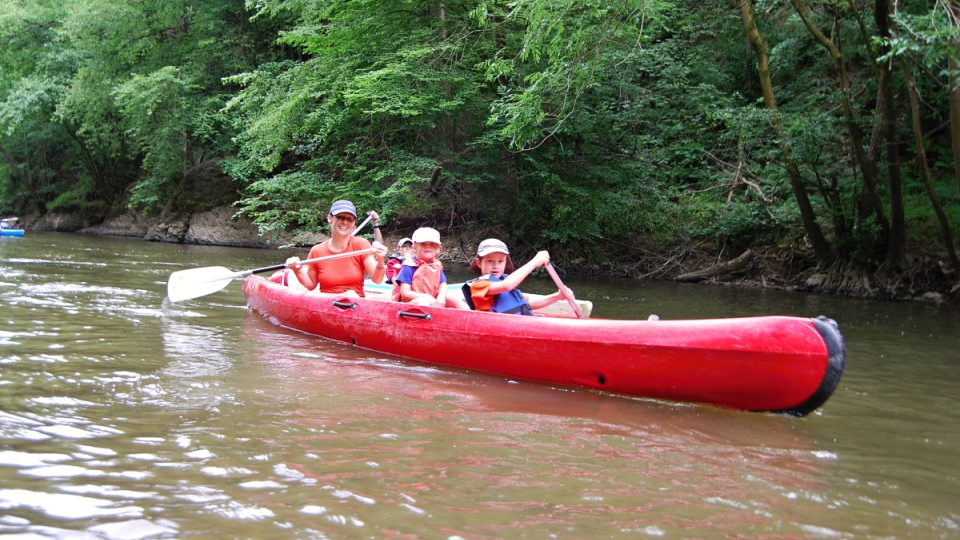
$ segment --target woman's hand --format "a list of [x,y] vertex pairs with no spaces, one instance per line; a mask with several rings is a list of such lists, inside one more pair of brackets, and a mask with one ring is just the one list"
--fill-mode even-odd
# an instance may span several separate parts
[[299,257],[295,256],[291,256],[286,260],[285,264],[288,268],[299,269],[301,265],[301,261]]
[[370,275],[371,279],[376,283],[382,283],[386,272],[385,258],[387,251],[386,246],[375,240],[370,246],[375,250],[372,254],[373,262],[371,267],[371,257],[364,258],[364,269],[366,273]]
[[374,227],[378,227],[379,225],[379,214],[375,211],[372,210],[368,212],[368,215],[371,219],[371,226]]

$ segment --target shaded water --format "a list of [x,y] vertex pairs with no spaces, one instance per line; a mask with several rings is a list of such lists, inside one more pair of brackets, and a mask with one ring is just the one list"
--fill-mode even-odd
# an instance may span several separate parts
[[[173,306],[163,301],[166,278],[174,270],[215,264],[238,270],[278,263],[286,256],[275,251],[174,245],[50,233],[29,233],[23,238],[0,238],[0,533],[72,538],[329,538],[698,537],[845,538],[894,537],[947,538],[960,536],[960,415],[957,411],[960,312],[950,309],[789,293],[613,280],[569,280],[578,296],[594,301],[596,317],[641,318],[656,312],[662,319],[773,314],[833,317],[839,322],[848,346],[847,368],[836,394],[819,411],[803,419],[560,389],[430,366],[328,342],[275,326],[245,309],[238,282],[217,294]],[[525,285],[528,292],[547,292],[547,282]]]

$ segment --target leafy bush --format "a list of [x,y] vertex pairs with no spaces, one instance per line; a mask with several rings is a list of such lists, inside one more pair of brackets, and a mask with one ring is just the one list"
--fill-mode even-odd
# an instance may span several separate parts
[[73,185],[54,199],[46,204],[46,210],[49,212],[64,212],[62,213],[91,211],[98,212],[105,211],[107,204],[104,202],[90,195],[96,191],[96,184],[93,179],[87,176],[81,176]]

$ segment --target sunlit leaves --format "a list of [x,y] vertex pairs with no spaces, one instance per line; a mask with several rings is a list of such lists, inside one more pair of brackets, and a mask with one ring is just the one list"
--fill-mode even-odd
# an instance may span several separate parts
[[949,75],[945,61],[948,56],[952,56],[954,60],[960,62],[960,26],[951,20],[945,1],[936,3],[933,9],[919,13],[913,13],[905,10],[894,13],[894,20],[896,24],[896,33],[884,41],[888,52],[877,60],[887,61],[894,57],[908,56],[918,61],[925,67],[944,77]]
[[[783,151],[768,129],[773,114],[761,108],[755,67],[736,8],[726,0],[245,0],[4,0],[0,15],[0,198],[18,208],[78,208],[96,197],[119,205],[130,194],[132,205],[148,210],[189,211],[198,186],[185,182],[191,171],[224,169],[245,189],[238,207],[268,231],[319,229],[330,199],[344,197],[386,214],[388,223],[414,226],[427,221],[498,234],[512,245],[559,250],[588,257],[611,257],[600,240],[616,239],[626,258],[644,243],[767,241],[789,233],[797,212],[778,155]],[[816,194],[817,212],[852,212],[858,184],[840,122],[833,61],[818,48],[786,2],[765,0],[755,3],[773,52],[771,60],[786,140],[809,191],[835,194],[832,209]],[[945,18],[944,2],[905,2],[896,20],[901,32],[889,41],[891,53],[926,66],[919,80],[936,171],[944,170],[951,154],[936,137],[945,132],[943,59],[956,51],[957,31]],[[870,33],[870,3],[812,1],[820,26],[832,29],[850,64],[852,91],[864,133],[870,133],[876,93],[872,54],[859,23]]]
[[45,78],[25,77],[11,85],[4,100],[0,104],[0,125],[6,130],[2,135],[13,136],[21,129],[28,129],[34,122],[30,119],[39,120],[48,119],[58,96],[63,90],[62,81]]
[[[501,96],[493,105],[488,124],[496,127],[503,138],[514,148],[534,148],[562,128],[564,123],[576,109],[583,93],[601,80],[606,50],[615,49],[630,53],[639,50],[644,38],[643,30],[647,15],[669,7],[665,2],[650,3],[639,0],[624,0],[616,2],[569,0],[523,0],[508,4],[511,9],[498,12],[497,19],[503,19],[519,30],[522,37],[514,46],[506,46],[497,51],[493,58],[480,64],[490,80],[497,80],[501,87]],[[474,16],[490,18],[492,2],[474,11]]]
[[[5,152],[3,157],[19,160],[12,170],[37,171],[54,157],[62,162],[55,164],[65,182],[82,177],[94,181],[92,189],[72,189],[73,197],[60,197],[54,205],[81,204],[82,197],[102,198],[107,204],[120,204],[129,192],[136,207],[152,210],[177,207],[168,203],[181,198],[180,181],[193,166],[230,151],[230,132],[220,112],[229,94],[220,79],[249,69],[251,65],[277,53],[265,44],[276,38],[263,23],[248,21],[241,5],[228,0],[173,0],[153,3],[134,0],[6,0],[0,14],[0,34],[11,47],[0,49],[0,114],[6,121],[3,132],[26,131],[46,134],[41,151]],[[44,202],[45,190],[32,190],[38,206]],[[27,139],[9,139],[0,144],[22,146]],[[141,182],[128,191],[130,181]]]
[[195,110],[189,98],[195,89],[176,67],[169,66],[145,75],[135,75],[112,91],[119,110],[123,117],[127,134],[144,157],[143,167],[148,176],[149,186],[142,186],[135,189],[133,203],[135,207],[151,209],[156,208],[162,197],[164,183],[173,179],[190,163],[182,155],[189,147],[191,139],[191,120]]

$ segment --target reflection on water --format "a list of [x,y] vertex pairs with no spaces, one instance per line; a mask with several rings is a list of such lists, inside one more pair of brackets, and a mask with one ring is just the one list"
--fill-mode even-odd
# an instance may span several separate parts
[[190,318],[180,321],[168,314],[162,321],[162,336],[164,356],[170,360],[160,371],[160,376],[169,382],[164,391],[156,396],[160,405],[167,404],[171,406],[204,409],[218,406],[232,401],[230,389],[221,384],[224,375],[234,367],[230,356],[231,352],[224,340],[223,333],[218,328],[193,324]]
[[[171,271],[209,264],[244,270],[285,259],[270,251],[153,244],[132,240],[37,234],[0,246],[0,532],[41,537],[116,538],[242,537],[246,538],[407,537],[954,537],[960,534],[956,391],[957,312],[925,306],[842,300],[807,295],[608,280],[570,283],[579,295],[594,301],[597,316],[682,318],[764,314],[829,315],[839,320],[849,347],[848,366],[836,395],[819,411],[805,418],[740,412],[554,388],[421,364],[319,340],[275,325],[244,309],[238,282],[211,296],[175,305],[164,301],[164,284]],[[543,280],[530,283],[529,292],[549,292]]]

